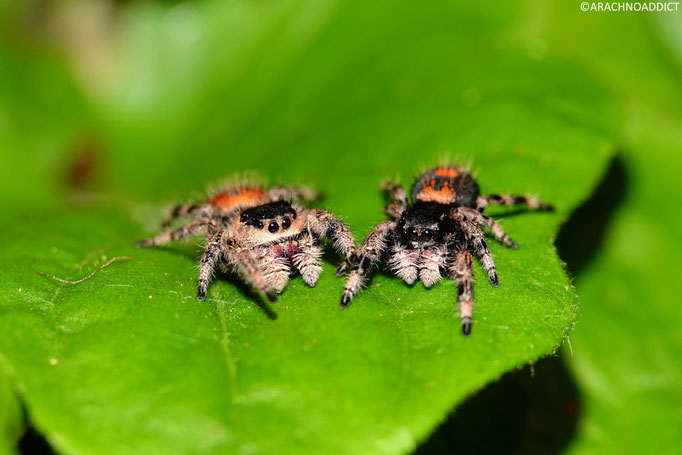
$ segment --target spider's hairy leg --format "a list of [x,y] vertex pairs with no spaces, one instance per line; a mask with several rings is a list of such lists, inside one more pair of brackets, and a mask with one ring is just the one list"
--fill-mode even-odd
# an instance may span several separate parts
[[447,258],[447,249],[443,247],[441,248],[436,248],[432,250],[426,250],[422,252],[421,261],[421,266],[419,272],[419,276],[425,287],[430,287],[441,279],[441,275],[440,271],[445,265]]
[[257,256],[252,247],[238,247],[237,242],[233,239],[226,239],[223,243],[226,258],[237,272],[254,288],[264,293],[271,302],[277,302],[276,292],[267,280],[259,265]]
[[266,281],[273,287],[276,293],[281,293],[284,288],[289,281],[291,270],[285,249],[280,245],[274,245],[261,248],[258,253],[258,257],[263,269]]
[[322,249],[315,242],[314,238],[305,231],[301,238],[296,242],[292,242],[288,248],[291,261],[295,269],[299,271],[304,281],[309,287],[314,287],[322,271],[322,267],[320,266],[322,254]]
[[357,251],[357,267],[352,270],[346,283],[344,291],[341,299],[340,308],[347,308],[354,296],[358,293],[362,286],[366,276],[373,263],[377,262],[385,251],[388,244],[388,238],[395,228],[397,222],[391,221],[384,221],[377,226],[367,237]]
[[326,237],[331,240],[336,251],[346,258],[349,258],[355,249],[355,245],[353,237],[350,231],[342,222],[326,211],[316,209],[310,211],[308,215],[308,227],[311,232],[321,238]]
[[503,195],[491,194],[489,195],[483,195],[478,197],[476,201],[476,210],[483,212],[490,203],[509,206],[522,205],[526,205],[530,211],[554,211],[554,207],[552,205],[546,204],[531,196],[509,195]]
[[170,210],[162,223],[162,227],[167,227],[176,219],[181,217],[190,216],[200,215],[207,211],[209,205],[204,203],[198,204],[184,204],[186,205],[179,204],[175,206]]
[[152,238],[140,240],[136,242],[136,246],[141,247],[152,246],[156,246],[168,243],[172,240],[179,240],[200,234],[206,233],[215,225],[215,221],[211,220],[202,219],[189,224],[174,230],[168,231]]
[[415,282],[419,275],[418,266],[420,255],[419,250],[411,250],[402,245],[395,245],[391,247],[390,253],[390,257],[388,261],[388,265],[395,275],[402,279],[406,284],[411,285]]
[[481,264],[485,270],[491,284],[496,287],[499,286],[499,282],[493,258],[485,240],[483,234],[477,225],[470,221],[464,221],[461,223],[467,237],[473,246],[480,260]]
[[269,190],[268,194],[272,200],[306,201],[311,202],[318,201],[321,197],[318,193],[311,189],[306,187],[275,186]]
[[223,232],[219,232],[210,237],[207,243],[205,250],[200,262],[199,269],[199,278],[197,298],[200,301],[205,300],[209,283],[216,265],[222,257],[224,253],[222,242]]
[[486,227],[490,229],[497,240],[501,242],[506,246],[512,249],[517,249],[518,245],[509,237],[506,234],[500,225],[491,218],[484,215],[476,210],[464,207],[455,208],[455,216],[474,222],[478,225]]
[[385,212],[392,218],[396,220],[400,218],[408,205],[407,194],[404,188],[396,183],[388,181],[382,185],[382,190],[387,193],[389,199],[389,203],[385,208]]
[[472,290],[473,284],[472,256],[467,250],[458,250],[455,255],[454,261],[450,267],[450,274],[457,282],[458,301],[460,314],[462,331],[465,336],[469,336],[471,331],[473,310],[473,294]]

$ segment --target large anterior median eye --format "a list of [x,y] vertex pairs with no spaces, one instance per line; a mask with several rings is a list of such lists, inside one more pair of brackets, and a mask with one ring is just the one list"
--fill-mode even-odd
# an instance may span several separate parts
[[421,239],[427,240],[431,239],[433,234],[431,230],[427,229],[426,229],[422,231]]
[[285,230],[289,228],[291,224],[290,218],[286,217],[282,220],[281,228]]
[[279,226],[276,221],[271,221],[268,227],[269,232],[274,233],[278,231],[279,227]]
[[408,236],[412,239],[417,239],[418,237],[418,233],[416,229],[414,228],[409,228],[407,231]]

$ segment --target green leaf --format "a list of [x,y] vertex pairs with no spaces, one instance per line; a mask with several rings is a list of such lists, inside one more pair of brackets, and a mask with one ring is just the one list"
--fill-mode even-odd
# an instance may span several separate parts
[[[231,452],[400,453],[411,450],[457,402],[506,371],[554,351],[574,325],[576,299],[551,242],[562,219],[585,198],[603,170],[610,153],[614,107],[604,89],[572,66],[528,52],[514,41],[517,26],[511,10],[442,4],[415,9],[405,5],[344,2],[320,9],[301,1],[278,4],[207,2],[196,12],[205,31],[196,48],[179,46],[167,36],[167,7],[135,3],[122,15],[121,68],[113,89],[92,99],[104,143],[111,149],[109,193],[119,202],[75,206],[63,204],[7,222],[0,238],[0,352],[13,368],[32,418],[51,443],[67,453]],[[344,281],[333,277],[332,256],[316,288],[306,288],[299,278],[290,283],[270,316],[236,279],[217,279],[203,304],[195,300],[197,249],[194,245],[138,250],[133,241],[157,231],[161,208],[157,199],[187,196],[209,180],[251,168],[274,180],[309,183],[328,195],[322,206],[342,216],[362,238],[383,216],[379,182],[395,175],[407,186],[420,167],[434,163],[448,151],[474,163],[483,192],[532,193],[557,206],[557,213],[508,214],[500,222],[522,248],[512,252],[491,241],[502,285],[493,289],[476,268],[474,332],[468,340],[460,335],[454,283],[445,280],[429,290],[379,273],[346,312],[337,308]],[[116,262],[79,286],[64,285],[35,274],[40,271],[68,279],[84,277],[110,257],[134,256],[135,263]],[[145,85],[137,72],[151,71],[153,83]],[[23,176],[10,176],[21,189]]]

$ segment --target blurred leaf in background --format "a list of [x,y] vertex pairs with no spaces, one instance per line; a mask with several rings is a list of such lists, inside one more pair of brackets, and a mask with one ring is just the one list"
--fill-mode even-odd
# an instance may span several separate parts
[[682,322],[682,308],[674,285],[680,272],[680,243],[675,241],[682,218],[677,200],[682,194],[679,172],[682,167],[682,56],[679,37],[682,30],[682,11],[655,14],[591,15],[556,7],[547,16],[547,26],[541,33],[557,53],[577,60],[615,90],[622,102],[625,119],[621,135],[621,153],[604,185],[590,205],[581,210],[571,224],[574,230],[563,245],[569,267],[576,256],[572,240],[594,237],[595,230],[604,236],[597,255],[577,271],[576,286],[582,302],[580,323],[571,338],[574,354],[570,363],[583,394],[585,410],[578,436],[571,449],[575,453],[678,453],[682,440],[682,341],[678,333]]

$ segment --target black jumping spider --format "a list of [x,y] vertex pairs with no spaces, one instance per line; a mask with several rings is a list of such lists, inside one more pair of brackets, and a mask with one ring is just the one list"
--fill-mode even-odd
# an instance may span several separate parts
[[468,172],[459,168],[446,166],[433,169],[422,174],[412,188],[412,206],[408,202],[406,190],[394,183],[387,183],[384,188],[391,200],[385,210],[392,220],[382,222],[370,233],[356,252],[336,270],[337,276],[344,274],[351,266],[355,266],[349,275],[341,300],[341,307],[346,308],[360,289],[371,266],[380,261],[386,263],[393,273],[410,285],[419,279],[429,288],[444,275],[457,280],[462,330],[465,336],[470,334],[473,306],[472,283],[472,251],[477,255],[492,285],[499,286],[494,262],[483,235],[482,227],[490,228],[496,239],[509,248],[517,249],[518,245],[511,240],[494,220],[482,214],[489,203],[509,205],[524,204],[530,209],[550,211],[554,209],[532,197],[518,196],[480,195],[478,184]]
[[276,301],[276,293],[281,293],[293,273],[300,273],[306,284],[314,287],[322,270],[320,265],[322,253],[320,239],[328,237],[338,252],[346,258],[354,251],[354,240],[346,226],[331,214],[322,210],[304,208],[295,202],[301,200],[310,201],[317,198],[310,190],[276,186],[268,191],[260,187],[243,185],[229,188],[214,195],[206,202],[193,205],[179,205],[174,208],[165,224],[178,217],[193,217],[199,219],[180,228],[166,232],[154,238],[138,241],[137,246],[154,246],[200,234],[208,234],[208,240],[199,268],[198,300],[205,300],[209,282],[215,267],[226,263],[254,288],[264,293],[270,301]]

